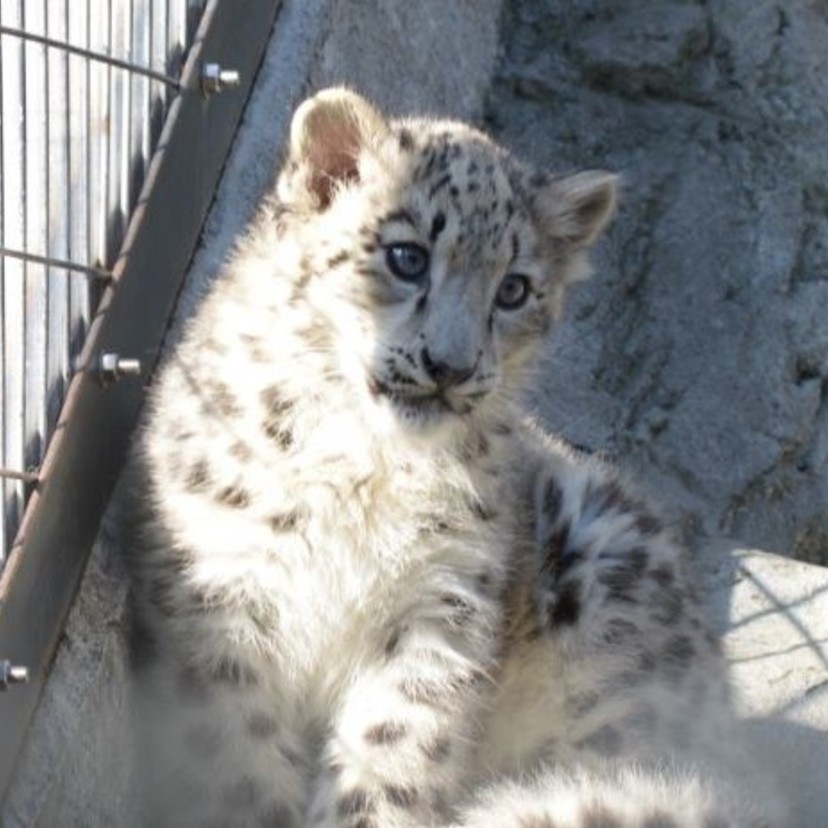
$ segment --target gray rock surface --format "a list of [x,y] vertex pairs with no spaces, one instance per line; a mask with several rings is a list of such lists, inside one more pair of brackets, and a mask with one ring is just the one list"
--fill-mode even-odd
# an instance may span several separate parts
[[622,172],[625,184],[620,216],[596,258],[597,278],[577,291],[539,391],[539,408],[547,421],[574,441],[619,457],[679,509],[690,528],[733,535],[747,544],[828,564],[828,49],[828,6],[808,0],[710,0],[703,2],[600,0],[514,0],[504,9],[504,57],[490,97],[488,120],[496,135],[534,162],[560,170],[602,165]]

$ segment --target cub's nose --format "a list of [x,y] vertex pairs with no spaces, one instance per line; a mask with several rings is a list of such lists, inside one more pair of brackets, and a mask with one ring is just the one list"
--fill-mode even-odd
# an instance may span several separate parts
[[470,378],[474,374],[475,366],[454,366],[445,361],[433,359],[427,348],[423,348],[420,355],[422,365],[427,374],[438,386],[442,390],[461,384]]

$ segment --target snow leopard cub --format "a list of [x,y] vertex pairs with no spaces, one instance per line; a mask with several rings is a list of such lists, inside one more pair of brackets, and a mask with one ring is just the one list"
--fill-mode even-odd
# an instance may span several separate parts
[[615,177],[601,171],[556,178],[525,167],[480,132],[460,123],[422,119],[388,120],[363,98],[343,88],[317,93],[297,110],[277,190],[227,263],[155,384],[136,454],[135,500],[142,512],[133,563],[138,734],[143,744],[148,825],[388,828],[441,825],[571,828],[759,826],[770,812],[751,794],[736,794],[748,771],[730,751],[730,720],[722,661],[687,572],[685,557],[660,522],[599,462],[578,457],[534,426],[520,406],[533,357],[558,314],[567,285],[586,273],[585,253],[614,211]]

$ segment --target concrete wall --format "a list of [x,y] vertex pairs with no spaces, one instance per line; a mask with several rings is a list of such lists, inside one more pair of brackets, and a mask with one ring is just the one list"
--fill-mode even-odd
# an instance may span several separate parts
[[[346,81],[392,111],[428,110],[487,121],[500,137],[534,160],[555,166],[608,165],[626,172],[627,193],[620,221],[598,257],[600,275],[576,296],[537,400],[544,418],[579,442],[614,453],[662,490],[672,512],[715,535],[723,531],[721,502],[749,481],[767,441],[745,434],[735,406],[740,399],[726,380],[747,363],[724,358],[715,376],[691,375],[692,360],[716,364],[716,352],[698,350],[718,329],[710,323],[721,310],[710,291],[698,293],[701,304],[675,298],[698,271],[702,286],[718,286],[722,259],[744,302],[754,284],[757,313],[776,295],[768,283],[790,252],[793,235],[807,245],[802,263],[823,256],[814,234],[824,219],[818,199],[804,200],[801,223],[785,223],[789,189],[766,182],[760,143],[727,160],[728,174],[699,179],[692,161],[714,115],[735,129],[751,105],[748,99],[700,104],[691,82],[706,82],[697,64],[709,52],[712,68],[728,65],[754,84],[757,60],[774,89],[797,84],[779,76],[781,56],[797,49],[785,42],[762,58],[766,2],[741,4],[751,24],[739,39],[732,4],[644,3],[635,15],[627,15],[622,4],[603,0],[592,20],[574,18],[576,6],[588,17],[596,3],[510,0],[500,39],[500,0],[420,0],[286,0],[191,272],[171,337],[188,315],[273,175],[292,108],[313,88]],[[713,622],[726,637],[746,717],[745,727],[762,751],[773,751],[800,810],[802,828],[828,824],[828,806],[820,778],[828,762],[828,570],[749,550],[746,543],[762,536],[762,487],[748,486],[744,509],[735,512],[744,542],[706,541],[700,561]],[[0,814],[2,828],[135,825],[140,804],[131,793],[123,632],[124,576],[119,562],[118,517],[113,508],[94,552],[14,785]],[[773,324],[748,325],[734,310],[727,329],[745,351],[756,350],[755,371],[788,358],[781,336],[762,336]],[[773,422],[777,436],[811,410],[813,365],[804,365],[799,390]],[[809,471],[814,486],[791,513],[797,527],[822,526],[816,505],[823,484]],[[718,462],[680,438],[703,422],[716,424]],[[746,211],[741,224],[731,224],[732,192],[740,189],[761,195],[762,216]],[[752,218],[764,221],[759,252],[733,233]],[[787,457],[773,448],[762,484],[792,473]],[[786,551],[798,535],[779,520],[770,534],[778,551]],[[806,436],[815,444],[811,462],[821,461],[819,422],[807,420]],[[808,52],[790,56],[803,78],[828,77],[811,72]],[[676,384],[694,391],[665,408]],[[719,46],[734,39],[728,59],[711,48],[714,34]],[[809,348],[821,347],[820,326],[813,322]],[[802,19],[786,26],[806,40]],[[751,413],[758,433],[764,400]],[[505,53],[487,99],[500,47]],[[738,165],[750,149],[753,167]]]

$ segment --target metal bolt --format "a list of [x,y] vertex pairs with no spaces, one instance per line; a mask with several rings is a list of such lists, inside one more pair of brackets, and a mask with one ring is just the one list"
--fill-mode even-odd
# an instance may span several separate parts
[[201,78],[201,85],[202,93],[206,96],[222,92],[225,88],[238,86],[240,83],[240,77],[237,70],[229,69],[224,69],[219,63],[206,63],[202,65]]
[[14,665],[8,660],[0,660],[0,690],[6,690],[10,684],[24,683],[28,682],[29,676],[29,672],[27,667],[18,665]]
[[105,385],[118,380],[125,376],[139,376],[141,373],[141,364],[138,359],[130,358],[123,358],[115,353],[105,353],[100,356],[98,366],[98,374],[101,382]]

